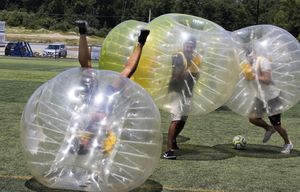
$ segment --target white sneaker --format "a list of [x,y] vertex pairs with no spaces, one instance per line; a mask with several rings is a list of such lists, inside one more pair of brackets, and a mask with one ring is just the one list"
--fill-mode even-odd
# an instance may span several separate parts
[[283,148],[281,152],[281,153],[286,154],[290,154],[290,153],[293,148],[293,145],[290,141],[290,144],[285,144],[284,143]]
[[272,135],[273,134],[277,131],[273,128],[270,130],[266,131],[264,135],[262,143],[263,142],[264,143],[268,142]]

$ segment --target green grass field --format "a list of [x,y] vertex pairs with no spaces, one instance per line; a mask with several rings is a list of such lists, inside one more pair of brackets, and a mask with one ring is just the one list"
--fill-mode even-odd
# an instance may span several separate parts
[[[218,110],[207,115],[190,117],[182,133],[178,138],[180,150],[177,160],[168,160],[162,159],[151,177],[141,186],[133,191],[147,192],[170,191],[185,192],[208,191],[212,192],[219,191],[262,191],[266,192],[287,191],[300,191],[300,143],[298,139],[300,135],[300,103],[283,114],[282,121],[284,125],[288,130],[290,138],[295,147],[291,155],[284,155],[279,153],[283,143],[278,134],[274,134],[270,141],[266,145],[261,142],[264,131],[249,124],[245,118],[226,110]],[[20,128],[19,123],[24,106],[28,99],[37,87],[66,68],[76,67],[80,64],[75,60],[64,60],[0,57],[0,154],[0,191],[14,191],[61,192],[66,190],[50,189],[39,184],[30,174],[26,167],[20,140]],[[231,141],[234,136],[239,134],[245,135],[248,142],[246,150],[236,150],[232,149]],[[167,130],[170,120],[169,113],[161,112],[162,120],[162,127],[165,146]]]

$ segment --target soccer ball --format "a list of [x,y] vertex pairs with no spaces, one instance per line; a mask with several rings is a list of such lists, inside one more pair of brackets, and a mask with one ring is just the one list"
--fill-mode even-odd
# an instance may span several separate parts
[[246,143],[246,141],[245,137],[242,136],[242,135],[238,135],[234,137],[232,143],[233,141],[233,145],[234,149],[245,149],[247,141]]

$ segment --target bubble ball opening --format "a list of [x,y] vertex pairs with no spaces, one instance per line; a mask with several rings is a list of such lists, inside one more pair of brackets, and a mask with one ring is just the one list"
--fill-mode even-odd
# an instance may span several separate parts
[[[239,54],[240,71],[239,72],[239,80],[232,96],[226,104],[232,111],[247,117],[266,115],[269,116],[275,115],[283,112],[294,106],[300,100],[300,91],[299,87],[300,81],[300,44],[290,33],[283,29],[272,25],[256,25],[237,30],[232,33],[235,44]],[[263,85],[257,81],[257,78],[252,78],[252,71],[255,71],[255,65],[250,66],[246,61],[246,53],[250,51],[255,51],[255,55],[257,56],[257,60],[261,59],[265,59],[269,61],[270,65],[272,84],[275,88],[273,90],[274,95],[264,91]],[[261,109],[263,105],[264,114],[261,114]]]
[[38,88],[29,99],[22,114],[21,125],[21,139],[26,161],[31,174],[41,183],[48,187],[54,188],[87,191],[128,191],[140,185],[151,175],[158,163],[160,157],[162,141],[162,135],[160,125],[160,113],[150,96],[142,87],[113,71],[74,68],[61,73]]

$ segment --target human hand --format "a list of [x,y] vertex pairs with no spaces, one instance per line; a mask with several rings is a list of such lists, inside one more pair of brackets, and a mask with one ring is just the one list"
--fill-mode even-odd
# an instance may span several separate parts
[[247,80],[253,80],[255,79],[255,75],[253,73],[251,66],[247,63],[243,63],[241,64],[240,65],[240,66],[244,75]]

